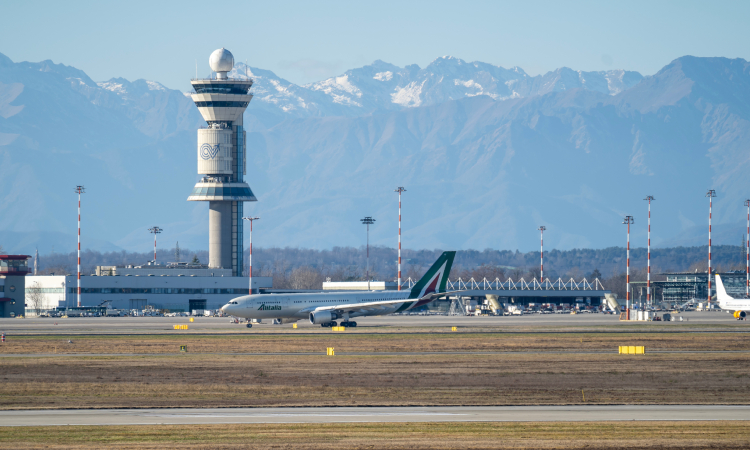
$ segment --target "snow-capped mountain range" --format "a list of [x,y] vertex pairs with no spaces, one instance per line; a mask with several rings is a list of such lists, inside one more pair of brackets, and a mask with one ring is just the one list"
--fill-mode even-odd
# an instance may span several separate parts
[[644,78],[637,72],[618,70],[595,72],[585,72],[564,68],[533,77],[528,75],[519,66],[508,69],[481,62],[467,62],[451,56],[444,56],[436,59],[425,68],[413,64],[402,68],[379,60],[369,65],[347,71],[339,76],[301,86],[278,77],[272,72],[238,63],[229,76],[241,78],[253,78],[255,101],[277,108],[282,112],[300,117],[327,115],[357,116],[378,111],[393,110],[438,104],[446,101],[478,96],[487,96],[495,100],[521,98],[578,88],[614,95],[640,82]]
[[[302,87],[262,69],[238,64],[230,76],[253,78],[253,99],[244,116],[248,137],[248,181],[259,201],[245,206],[246,213],[263,216],[254,236],[257,245],[326,248],[364,243],[359,217],[369,215],[379,220],[371,230],[371,244],[394,246],[397,227],[394,187],[404,185],[404,246],[412,248],[474,249],[490,248],[531,250],[538,245],[538,225],[546,225],[545,242],[552,248],[623,246],[622,214],[634,214],[633,245],[645,236],[643,197],[654,194],[654,245],[702,245],[707,187],[720,193],[714,204],[714,242],[738,244],[742,235],[743,201],[750,193],[747,171],[750,167],[750,64],[741,59],[683,57],[647,78],[631,71],[581,72],[565,68],[532,77],[521,70],[441,56],[423,69],[413,65],[401,68],[381,61]],[[166,88],[157,81],[114,79],[95,83],[82,70],[49,61],[15,63],[0,53],[0,244],[10,251],[29,252],[38,244],[42,253],[75,249],[76,201],[72,187],[85,184],[83,211],[83,248],[143,250],[154,244],[146,229],[157,224],[165,229],[159,241],[196,249],[207,248],[207,205],[185,201],[197,177],[195,163],[196,129],[205,124],[187,93]]]

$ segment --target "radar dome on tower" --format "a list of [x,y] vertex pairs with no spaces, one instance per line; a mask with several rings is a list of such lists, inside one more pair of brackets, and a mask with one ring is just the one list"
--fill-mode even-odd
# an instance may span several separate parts
[[232,53],[224,48],[215,50],[210,56],[209,63],[212,70],[217,73],[217,78],[222,79],[227,79],[227,73],[233,69],[234,63],[234,59]]

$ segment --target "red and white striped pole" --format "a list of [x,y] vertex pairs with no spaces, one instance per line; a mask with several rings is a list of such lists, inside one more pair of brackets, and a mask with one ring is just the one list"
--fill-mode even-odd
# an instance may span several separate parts
[[261,219],[258,217],[245,217],[242,219],[250,221],[249,245],[249,255],[248,259],[249,273],[249,295],[252,295],[252,241],[253,221]]
[[747,217],[747,223],[746,246],[746,297],[750,297],[750,199],[744,201],[744,205],[748,208]]
[[81,232],[81,194],[86,192],[84,186],[76,186],[75,192],[78,193],[78,216],[77,259],[77,307],[80,308],[81,306],[81,288],[80,284],[81,276],[81,260],[80,256],[81,246],[80,242]]
[[398,224],[398,275],[397,279],[398,291],[402,290],[401,289],[402,278],[401,275],[401,194],[407,190],[403,187],[399,187],[393,192],[397,192],[399,196],[399,200],[398,217],[399,215]]
[[707,310],[710,306],[711,296],[711,258],[711,242],[712,220],[712,198],[716,197],[716,190],[710,189],[705,196],[709,198],[709,222],[708,245],[708,278],[707,301]]
[[651,223],[650,225],[651,217],[651,201],[656,199],[650,195],[643,199],[648,201],[648,233],[647,256],[647,300],[646,304],[650,307],[651,301],[650,276],[651,272],[650,255],[650,241]]
[[630,278],[629,273],[630,261],[630,257],[629,253],[630,249],[630,226],[634,221],[633,217],[628,215],[629,216],[625,216],[623,223],[627,225],[627,250],[626,283],[626,310],[627,314],[626,319],[630,321]]
[[150,233],[154,234],[154,260],[153,258],[154,264],[156,261],[156,244],[157,234],[161,233],[164,230],[157,226],[148,229]]
[[541,226],[537,229],[541,231],[540,243],[541,241],[541,248],[540,252],[541,256],[540,265],[540,284],[544,282],[543,269],[543,233],[546,229],[546,227],[545,226]]

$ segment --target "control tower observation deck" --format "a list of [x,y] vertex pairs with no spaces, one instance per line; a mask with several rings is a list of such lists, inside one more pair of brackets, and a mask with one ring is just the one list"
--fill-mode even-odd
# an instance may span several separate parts
[[246,134],[243,128],[243,114],[253,96],[249,93],[253,80],[228,78],[228,74],[234,67],[234,56],[227,50],[223,48],[213,52],[209,59],[210,68],[216,73],[215,78],[191,80],[194,92],[191,96],[208,126],[198,130],[197,141],[198,174],[205,176],[196,184],[187,201],[209,201],[209,268],[231,269],[233,276],[241,276],[243,268],[243,202],[257,200],[244,178],[246,171]]

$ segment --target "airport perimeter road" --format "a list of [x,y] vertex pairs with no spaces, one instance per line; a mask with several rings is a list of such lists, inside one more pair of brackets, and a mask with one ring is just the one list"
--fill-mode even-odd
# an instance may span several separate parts
[[191,424],[280,423],[413,422],[587,422],[644,420],[648,421],[665,420],[693,421],[720,420],[750,420],[750,406],[686,405],[647,405],[643,406],[625,405],[609,406],[525,406],[479,407],[352,407],[184,409],[100,410],[44,410],[0,411],[0,426],[124,425]]
[[[743,331],[745,322],[739,322],[730,315],[723,312],[690,312],[679,314],[684,318],[684,322],[620,322],[617,316],[605,314],[551,314],[547,315],[535,314],[502,317],[436,316],[381,316],[357,318],[358,327],[351,331],[374,331],[410,328],[444,328],[448,331],[453,325],[468,330],[475,328],[489,329],[495,328],[499,331],[511,331],[515,328],[530,327],[553,327],[570,326],[581,327],[606,325],[625,328],[631,326],[648,327],[655,330],[684,328],[697,325],[734,325],[737,331]],[[191,324],[186,317],[169,318],[165,317],[135,317],[93,318],[48,318],[0,319],[0,331],[15,335],[32,334],[149,334],[172,333],[175,324],[186,324],[190,327],[181,334],[204,333],[240,333],[245,334],[275,332],[330,332],[305,320],[298,321],[298,329],[293,330],[291,324],[275,325],[269,323],[255,324],[251,330],[243,324],[231,324],[229,318],[196,317]]]

